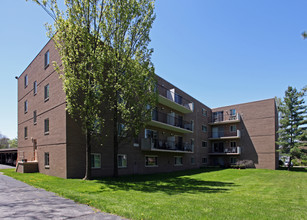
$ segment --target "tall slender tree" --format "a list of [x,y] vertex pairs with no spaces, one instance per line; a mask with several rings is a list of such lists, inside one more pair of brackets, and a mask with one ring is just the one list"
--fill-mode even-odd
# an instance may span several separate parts
[[307,124],[306,116],[307,110],[307,106],[303,104],[305,103],[304,98],[304,90],[298,92],[296,88],[289,86],[287,90],[285,91],[285,95],[283,99],[279,104],[278,109],[280,113],[280,117],[279,136],[277,144],[281,145],[281,152],[288,154],[290,156],[288,165],[288,169],[290,169],[292,159],[300,156],[301,152],[300,145],[300,141],[304,139],[306,134],[304,131],[306,129],[305,125]]
[[[127,136],[133,137],[150,120],[152,108],[156,105],[157,96],[155,92],[155,84],[154,68],[151,62],[151,55],[153,50],[148,48],[150,40],[149,33],[155,18],[154,9],[154,0],[65,0],[66,12],[61,11],[56,0],[33,0],[47,11],[55,21],[53,26],[48,26],[61,56],[62,64],[54,64],[62,76],[67,103],[67,109],[72,117],[78,120],[83,129],[86,139],[86,172],[85,179],[89,179],[91,175],[90,161],[91,141],[95,133],[110,130],[105,127],[106,121],[111,121],[112,128],[114,155],[114,176],[118,175],[117,155],[120,141]],[[113,115],[108,118],[104,115]]]

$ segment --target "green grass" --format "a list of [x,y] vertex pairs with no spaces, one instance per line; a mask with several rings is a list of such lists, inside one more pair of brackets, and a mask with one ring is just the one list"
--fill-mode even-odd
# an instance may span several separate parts
[[72,199],[77,202],[87,204],[105,212],[116,214],[127,218],[136,219],[257,219],[307,219],[307,169],[296,169],[296,171],[251,169],[242,170],[230,169],[221,170],[207,169],[196,170],[164,174],[120,177],[116,179],[110,178],[88,181],[73,179],[62,179],[37,173],[33,174],[23,174],[17,173],[12,170],[0,170],[5,174],[34,186],[54,192],[64,197]]

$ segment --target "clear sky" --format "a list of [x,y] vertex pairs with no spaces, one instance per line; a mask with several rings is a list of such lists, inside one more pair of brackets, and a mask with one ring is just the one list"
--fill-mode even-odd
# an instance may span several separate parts
[[[162,77],[208,106],[212,108],[216,107],[276,97],[282,97],[288,85],[296,87],[300,89],[307,84],[307,40],[304,41],[300,35],[307,27],[307,0],[301,0],[160,0],[156,0],[156,13],[157,17],[151,33],[151,46],[155,51],[152,58],[157,74]],[[17,82],[14,76],[19,76],[47,42],[46,31],[44,26],[45,22],[52,22],[46,13],[32,2],[25,2],[25,0],[1,0],[0,15],[1,28],[0,33],[0,55],[1,69],[0,92],[1,96],[0,119],[0,133],[11,138],[17,137]]]

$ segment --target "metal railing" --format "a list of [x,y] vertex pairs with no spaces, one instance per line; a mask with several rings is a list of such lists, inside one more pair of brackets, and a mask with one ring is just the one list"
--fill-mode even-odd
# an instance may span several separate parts
[[239,113],[237,113],[234,115],[230,115],[229,113],[217,114],[217,115],[213,113],[212,114],[212,123],[227,121],[236,120],[240,120],[240,116]]
[[184,120],[180,117],[177,117],[173,115],[164,113],[162,112],[156,111],[158,110],[153,110],[152,115],[152,120],[168,124],[173,126],[182,128],[188,130],[192,131],[192,125],[191,123]]
[[168,89],[163,86],[159,84],[157,84],[157,87],[159,95],[160,95],[180,105],[181,105],[190,110],[193,111],[193,103],[190,101],[184,98],[180,95],[176,93],[174,88],[172,89]]
[[141,146],[143,150],[147,150],[158,149],[162,150],[181,151],[192,152],[193,148],[193,147],[190,143],[186,142],[182,142],[169,140],[156,139],[148,138],[143,138],[142,141],[142,146]]
[[229,137],[241,137],[241,135],[240,130],[237,130],[233,132],[217,131],[219,132],[209,132],[209,138],[214,138]]
[[225,154],[230,153],[240,153],[240,147],[239,146],[235,147],[227,147],[222,149],[218,148],[216,150],[213,146],[211,152],[208,153],[222,153],[220,154],[227,153]]

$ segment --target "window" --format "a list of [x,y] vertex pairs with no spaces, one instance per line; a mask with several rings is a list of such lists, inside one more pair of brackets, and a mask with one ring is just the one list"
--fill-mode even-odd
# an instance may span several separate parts
[[45,167],[49,167],[49,163],[50,165],[49,160],[49,152],[45,152],[44,155],[44,159],[45,157],[44,163]]
[[230,128],[230,132],[236,132],[237,130],[236,125],[231,125]]
[[101,154],[97,153],[91,153],[91,168],[101,168]]
[[44,97],[45,101],[49,100],[49,84],[47,84],[44,88]]
[[190,149],[193,153],[194,151],[194,139],[191,139],[191,147]]
[[202,114],[203,116],[207,116],[207,110],[203,108],[202,109]]
[[28,128],[26,127],[24,127],[24,138],[27,139],[28,137]]
[[202,130],[203,132],[207,132],[207,126],[203,125],[202,126]]
[[191,164],[195,164],[195,158],[193,157],[191,157]]
[[157,167],[158,165],[158,157],[156,156],[145,156],[145,166],[148,167]]
[[44,120],[44,132],[45,134],[49,134],[49,119],[50,118]]
[[118,157],[118,168],[126,168],[127,166],[127,156],[122,154],[119,154]]
[[135,135],[134,140],[133,146],[135,147],[139,147],[139,139],[137,135],[136,137]]
[[207,147],[207,141],[202,141],[202,147]]
[[202,158],[202,164],[207,164],[207,158],[203,157],[205,158]]
[[194,131],[194,120],[191,120],[191,131]]
[[235,116],[236,114],[236,110],[234,109],[230,109],[230,116]]
[[232,164],[236,164],[237,160],[237,158],[230,158],[230,163]]
[[126,126],[122,123],[118,123],[118,136],[121,137],[126,137],[127,135],[126,130]]
[[33,92],[35,96],[37,93],[37,81],[34,81],[33,86]]
[[25,89],[28,85],[28,75],[25,75],[24,80],[24,87]]
[[33,113],[33,121],[34,125],[37,124],[37,113],[36,109]]
[[181,156],[175,156],[174,158],[175,160],[174,165],[177,166],[182,166],[183,164],[183,157]]
[[27,113],[28,111],[28,103],[27,99],[24,103],[24,113]]
[[49,65],[49,52],[48,50],[45,54],[44,59],[44,66],[46,69]]

